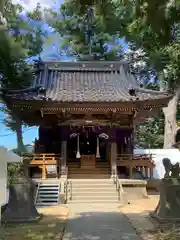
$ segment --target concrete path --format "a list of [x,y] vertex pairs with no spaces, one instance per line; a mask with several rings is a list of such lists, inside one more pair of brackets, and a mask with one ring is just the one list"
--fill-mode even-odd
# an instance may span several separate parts
[[118,240],[122,239],[127,240],[140,240],[141,238],[137,235],[135,231],[124,215],[119,212],[118,206],[111,206],[114,204],[108,205],[109,204],[101,205],[95,205],[74,204],[69,205],[70,209],[70,214],[65,233],[63,240]]

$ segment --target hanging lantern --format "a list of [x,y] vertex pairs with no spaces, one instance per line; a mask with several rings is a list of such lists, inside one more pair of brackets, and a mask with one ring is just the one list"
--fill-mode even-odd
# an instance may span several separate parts
[[79,133],[77,136],[77,150],[76,157],[77,159],[81,158],[80,152],[79,139]]
[[97,143],[96,154],[96,158],[100,158],[99,145],[99,137],[97,137]]

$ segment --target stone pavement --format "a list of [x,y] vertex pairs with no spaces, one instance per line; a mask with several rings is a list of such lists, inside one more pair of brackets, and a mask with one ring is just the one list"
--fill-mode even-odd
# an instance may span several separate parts
[[104,205],[96,204],[69,204],[70,210],[70,214],[69,219],[67,223],[65,234],[63,240],[119,240],[123,239],[130,240],[138,240],[142,239],[136,234],[136,232],[124,214],[121,213],[118,207],[118,205],[114,204],[102,204]]
[[136,230],[143,240],[155,240],[156,238],[154,231],[156,229],[157,225],[157,223],[150,218],[149,213],[154,211],[157,205],[159,200],[159,196],[157,195],[153,195],[155,196],[149,196],[149,198],[148,199],[144,199],[133,201],[128,205],[120,206],[119,211],[126,215],[129,220],[129,221]]

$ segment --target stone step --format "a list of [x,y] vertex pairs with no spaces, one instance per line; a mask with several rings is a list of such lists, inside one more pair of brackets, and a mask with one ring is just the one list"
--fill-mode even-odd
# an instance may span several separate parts
[[118,204],[119,203],[118,199],[114,200],[116,199],[111,200],[107,199],[109,200],[102,199],[104,200],[100,199],[101,200],[97,199],[93,200],[92,199],[88,200],[81,200],[73,199],[73,200],[70,204],[74,205],[72,204],[82,203],[80,204],[85,203],[94,204],[95,203],[104,204],[113,203],[117,203]]
[[[80,187],[78,186],[83,187],[83,186],[86,187],[91,187],[89,188],[93,187],[92,188],[100,186],[98,187],[105,187],[109,188],[107,187],[112,186],[116,187],[114,186],[116,185],[110,182],[102,182],[104,181],[98,182],[74,182],[72,181],[73,186],[76,187],[74,186]],[[97,179],[100,180],[104,180],[104,179]],[[106,180],[108,179],[105,179],[105,181]],[[87,180],[89,180],[88,178]]]
[[94,172],[109,171],[111,171],[111,169],[107,167],[99,168],[83,168],[73,167],[75,168],[72,167],[70,168],[68,168],[68,172],[73,172],[71,171],[75,172],[79,171]]
[[110,177],[110,173],[108,172],[106,172],[102,173],[104,172],[98,173],[89,173],[83,172],[79,172],[77,173],[69,173],[68,176],[69,179],[72,175],[73,177],[77,176],[75,177],[79,176],[83,177],[84,175],[85,178],[93,176],[95,178],[99,179],[99,177],[104,177],[102,178],[106,177]]
[[84,200],[89,199],[93,199],[91,200],[96,199],[108,199],[106,200],[111,199],[118,199],[118,194],[116,195],[117,194],[111,195],[105,195],[107,196],[103,195],[74,195],[73,193],[73,199],[82,199],[82,200],[86,199]]
[[[96,177],[92,178],[94,179],[72,179],[72,203],[117,203],[118,201],[118,194],[116,191],[116,187],[113,181],[113,179],[100,179]],[[95,174],[92,175],[95,176]],[[99,174],[98,177],[100,176]]]
[[110,179],[111,175],[109,174],[68,174],[68,178],[71,179]]
[[82,191],[86,191],[87,188],[87,191],[90,191],[94,189],[94,190],[98,191],[98,189],[106,190],[111,189],[115,189],[115,186],[111,184],[96,184],[98,185],[89,184],[85,185],[87,184],[79,184],[81,185],[76,184],[72,184],[74,190],[82,189]]
[[99,185],[95,186],[91,185],[82,185],[78,186],[76,185],[74,186],[72,185],[73,190],[76,191],[81,191],[79,190],[86,191],[90,191],[94,189],[95,192],[103,190],[102,191],[116,190],[115,187],[116,186],[106,185]]
[[112,178],[110,179],[102,179],[104,180],[98,179],[77,179],[71,181],[75,182],[109,182],[113,183],[113,179]]
[[110,175],[110,171],[108,170],[95,171],[85,170],[81,170],[75,171],[73,170],[72,172],[72,170],[68,172],[68,175],[78,175],[76,174],[80,175],[84,174],[89,175]]
[[[101,169],[105,168],[109,168],[110,170],[111,166],[108,164],[104,164],[96,163],[95,168],[103,168]],[[76,168],[83,169],[81,166],[81,164],[77,164],[73,163],[74,164],[69,164],[67,165],[68,169],[72,168]]]
[[93,187],[96,186],[100,185],[105,186],[113,186],[111,185],[115,186],[115,183],[114,185],[111,179],[96,179],[96,181],[93,180],[95,179],[70,179],[74,187],[75,186],[83,186],[92,185]]
[[82,171],[99,171],[112,170],[108,167],[94,167],[96,168],[86,167],[87,168],[83,167],[85,168],[74,167],[70,167],[69,166],[68,171],[79,171],[77,170]]
[[87,196],[95,198],[95,199],[103,197],[103,198],[108,196],[113,198],[118,196],[117,192],[113,191],[101,192],[103,191],[95,192],[78,192],[74,191],[73,194],[73,198],[80,197],[85,197]]

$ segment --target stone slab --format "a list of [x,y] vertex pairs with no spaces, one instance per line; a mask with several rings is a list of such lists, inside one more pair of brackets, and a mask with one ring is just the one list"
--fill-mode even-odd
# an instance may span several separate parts
[[115,204],[103,204],[99,205],[95,204],[78,204],[70,206],[71,212],[70,217],[68,221],[67,226],[63,240],[104,240],[117,240],[124,239],[139,240],[141,239],[137,234],[128,220],[123,214],[119,212],[118,206]]

